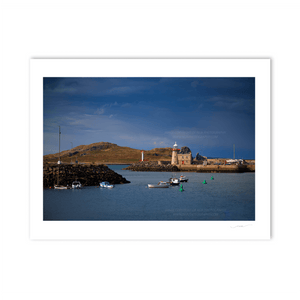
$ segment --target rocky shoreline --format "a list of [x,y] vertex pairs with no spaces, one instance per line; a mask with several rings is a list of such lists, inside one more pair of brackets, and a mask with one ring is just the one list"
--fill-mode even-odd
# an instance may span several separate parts
[[99,186],[99,183],[103,181],[107,181],[113,184],[120,184],[131,183],[119,174],[110,169],[105,165],[96,165],[92,164],[88,165],[72,164],[60,164],[62,165],[46,163],[43,166],[43,184],[44,188],[53,188],[57,184],[59,179],[59,184],[64,186],[68,185],[71,186],[73,181],[77,180],[80,181],[83,186]]
[[163,164],[156,161],[150,161],[148,162],[146,161],[142,162],[134,163],[129,166],[125,168],[123,168],[123,170],[140,171],[146,171],[165,172],[174,172],[179,171],[178,167],[170,164]]

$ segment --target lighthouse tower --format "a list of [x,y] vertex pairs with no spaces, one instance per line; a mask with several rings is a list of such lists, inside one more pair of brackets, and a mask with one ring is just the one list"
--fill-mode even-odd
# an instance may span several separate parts
[[178,152],[181,150],[177,148],[177,146],[176,141],[174,145],[173,144],[172,155],[172,159],[171,164],[174,165],[178,164]]
[[142,154],[141,158],[141,161],[144,161],[144,150],[141,150],[141,156]]

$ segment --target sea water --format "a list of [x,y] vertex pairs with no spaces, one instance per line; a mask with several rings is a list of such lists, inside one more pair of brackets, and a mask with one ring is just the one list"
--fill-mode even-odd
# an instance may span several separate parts
[[[111,169],[120,174],[132,183],[126,184],[118,184],[112,189],[96,187],[84,187],[80,189],[59,190],[49,189],[44,190],[44,220],[140,220],[210,220],[214,221],[221,220],[255,220],[255,173],[227,173],[157,172],[138,172],[121,169],[127,166],[117,165],[108,165]],[[156,184],[160,181],[168,181],[170,177],[179,177],[184,174],[189,180],[182,183],[184,191],[180,191],[178,186],[172,186],[168,188],[148,188],[148,184]],[[202,184],[205,179],[208,184]]]

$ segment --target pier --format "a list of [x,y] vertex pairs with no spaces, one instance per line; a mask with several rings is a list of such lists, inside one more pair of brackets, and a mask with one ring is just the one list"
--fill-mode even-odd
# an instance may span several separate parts
[[83,186],[99,186],[99,183],[103,181],[107,181],[113,184],[118,184],[131,183],[119,174],[110,169],[105,165],[100,165],[88,164],[84,165],[74,164],[65,164],[45,163],[43,167],[43,184],[44,188],[53,188],[54,185],[58,183],[65,186],[71,186],[73,181],[77,180],[80,181]]
[[181,164],[171,165],[170,162],[162,162],[143,162],[135,163],[125,168],[125,170],[140,171],[144,171],[167,172],[180,172],[178,171],[187,172],[191,172],[212,173],[236,173],[251,172],[255,172],[255,165],[204,165],[200,164],[196,165],[197,164],[183,165]]

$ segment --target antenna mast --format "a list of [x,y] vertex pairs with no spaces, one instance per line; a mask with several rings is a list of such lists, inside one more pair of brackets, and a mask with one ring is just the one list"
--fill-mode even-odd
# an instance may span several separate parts
[[235,159],[235,144],[233,144],[233,159]]
[[60,125],[59,128],[59,159],[58,164],[62,163],[61,162],[60,155],[60,134],[61,136]]

